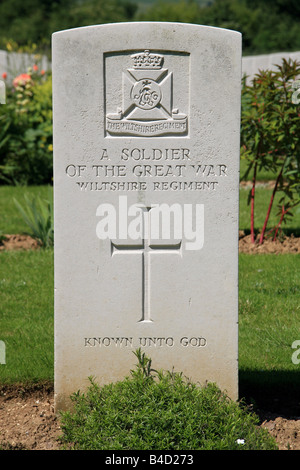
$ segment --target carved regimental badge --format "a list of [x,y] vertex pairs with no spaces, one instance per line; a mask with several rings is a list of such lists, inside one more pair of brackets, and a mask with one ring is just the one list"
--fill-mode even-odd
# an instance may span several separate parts
[[173,73],[166,68],[163,68],[164,56],[160,54],[152,53],[147,49],[144,52],[131,55],[132,67],[122,72],[122,87],[123,101],[122,105],[118,108],[116,113],[110,113],[106,115],[106,129],[109,134],[116,135],[154,136],[176,134],[186,134],[187,130],[187,115],[183,113],[177,108],[173,106]]

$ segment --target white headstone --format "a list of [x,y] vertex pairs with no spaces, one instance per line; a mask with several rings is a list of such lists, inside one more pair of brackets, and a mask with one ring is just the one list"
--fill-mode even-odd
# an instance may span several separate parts
[[215,382],[235,400],[238,396],[238,219],[241,64],[241,33],[206,26],[166,23],[124,23],[79,28],[55,33],[53,37],[53,72],[55,228],[55,396],[57,409],[67,408],[70,394],[87,386],[92,375],[100,385],[120,380],[129,375],[136,362],[133,352],[139,347],[150,357],[156,369],[175,370],[200,383]]

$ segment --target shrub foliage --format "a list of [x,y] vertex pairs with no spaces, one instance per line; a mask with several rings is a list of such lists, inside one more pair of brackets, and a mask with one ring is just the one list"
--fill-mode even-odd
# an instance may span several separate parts
[[28,72],[20,75],[14,79],[13,84],[7,82],[7,92],[6,105],[0,106],[0,120],[3,124],[0,133],[0,182],[8,184],[47,184],[52,182],[53,163],[52,150],[52,86],[51,75],[46,76],[35,64]]
[[135,353],[139,361],[136,370],[131,371],[131,375],[122,381],[101,387],[90,377],[91,384],[86,393],[78,392],[71,396],[74,406],[73,412],[63,412],[61,425],[63,433],[61,441],[65,448],[81,450],[157,450],[270,449],[276,449],[276,445],[268,433],[257,425],[257,418],[236,402],[231,401],[214,383],[202,388],[192,383],[179,373],[172,372],[154,371],[151,366],[151,360],[139,349]]
[[241,158],[246,159],[248,166],[247,177],[251,171],[253,183],[249,199],[251,203],[251,229],[252,241],[255,242],[255,192],[257,171],[263,169],[271,172],[274,176],[274,186],[263,226],[260,230],[259,243],[263,243],[265,236],[276,192],[280,190],[281,196],[278,209],[278,223],[275,227],[271,227],[271,233],[275,240],[279,229],[288,216],[292,216],[292,211],[300,202],[300,187],[299,183],[300,171],[300,138],[299,134],[300,120],[300,107],[292,97],[297,93],[293,87],[300,72],[300,62],[283,59],[282,63],[274,70],[259,71],[249,85],[245,83],[242,92],[241,147]]

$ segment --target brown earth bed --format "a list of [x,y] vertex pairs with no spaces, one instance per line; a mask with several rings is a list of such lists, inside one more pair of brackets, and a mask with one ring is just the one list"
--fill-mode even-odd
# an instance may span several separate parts
[[[62,433],[60,426],[59,419],[54,410],[54,400],[53,385],[47,385],[25,388],[22,386],[9,386],[0,388],[0,449],[7,450],[59,450],[59,445],[58,438]],[[300,417],[289,418],[275,413],[271,414],[261,412],[261,426],[267,429],[270,434],[274,437],[277,443],[279,450],[300,450]]]
[[[243,231],[239,231],[239,251],[243,253],[255,254],[264,253],[276,254],[285,253],[300,253],[300,237],[286,236],[275,241],[271,239],[266,239],[263,244],[259,244],[258,237],[255,243],[252,243],[250,235],[246,235]],[[0,241],[0,251],[6,250],[35,249],[40,248],[39,242],[30,236],[19,234],[10,234],[4,236],[3,240]]]
[[0,391],[0,449],[7,450],[59,450],[58,437],[61,433],[58,416],[56,416],[54,409],[54,399],[53,386],[45,384],[36,387],[12,386],[1,386]]
[[40,246],[37,240],[28,235],[18,234],[11,234],[7,235],[4,235],[0,241],[0,251],[9,250],[7,251],[14,250],[21,250],[36,249],[40,247]]
[[252,254],[284,254],[291,253],[296,254],[300,253],[300,238],[292,235],[281,238],[274,241],[270,238],[266,238],[262,244],[259,243],[259,236],[256,239],[254,244],[251,239],[251,235],[246,235],[243,231],[239,231],[239,252],[243,253]]

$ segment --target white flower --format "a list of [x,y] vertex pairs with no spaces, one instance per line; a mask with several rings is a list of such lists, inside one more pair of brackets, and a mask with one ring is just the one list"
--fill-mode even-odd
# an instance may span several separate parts
[[238,439],[237,438],[236,443],[240,445],[244,445],[245,444],[245,440],[243,439]]

